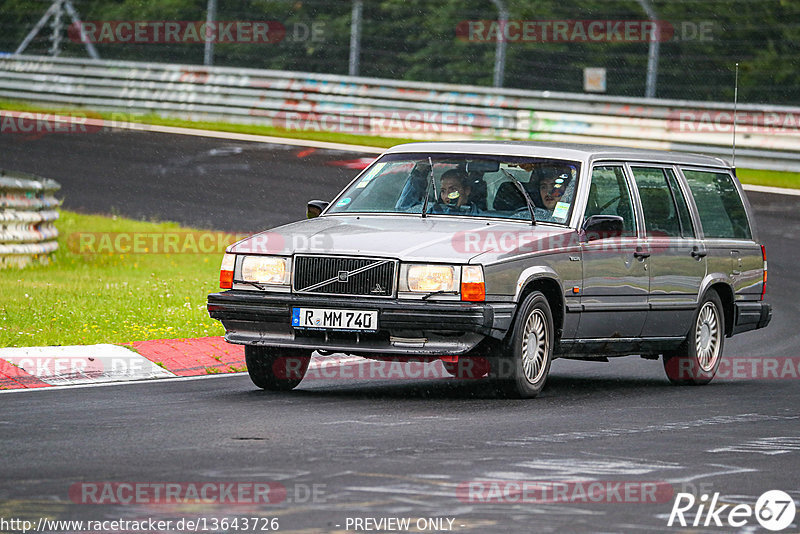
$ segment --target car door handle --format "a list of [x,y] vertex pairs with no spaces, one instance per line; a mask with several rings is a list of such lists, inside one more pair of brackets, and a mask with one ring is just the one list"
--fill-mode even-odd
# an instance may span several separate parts
[[649,258],[651,254],[652,253],[638,250],[636,251],[635,251],[633,255],[637,258],[640,259],[644,259]]
[[708,255],[706,250],[701,250],[696,247],[692,250],[691,255],[694,258],[700,259]]

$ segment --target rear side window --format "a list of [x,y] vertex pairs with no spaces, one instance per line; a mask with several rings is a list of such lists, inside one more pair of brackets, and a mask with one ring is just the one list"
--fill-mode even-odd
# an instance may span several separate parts
[[693,237],[694,235],[688,210],[685,200],[678,186],[672,169],[653,167],[632,167],[632,171],[636,181],[642,205],[647,235],[651,237],[665,236],[672,237]]
[[592,169],[592,177],[585,215],[586,219],[592,215],[617,215],[623,218],[624,235],[636,235],[636,224],[633,212],[630,191],[626,182],[622,166],[610,165],[608,166],[599,166]]
[[682,170],[695,200],[705,236],[711,238],[724,238],[751,239],[752,235],[744,206],[732,178],[728,173],[692,170]]

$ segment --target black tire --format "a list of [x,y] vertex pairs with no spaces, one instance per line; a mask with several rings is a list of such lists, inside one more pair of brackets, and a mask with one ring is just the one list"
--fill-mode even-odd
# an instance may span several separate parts
[[250,346],[245,346],[245,357],[247,369],[252,382],[259,388],[272,391],[288,391],[294,389],[302,380],[310,362],[311,352],[305,350],[270,347]]
[[674,353],[664,354],[663,361],[664,369],[670,381],[677,385],[701,385],[708,384],[714,377],[719,367],[723,351],[725,332],[725,318],[721,300],[715,290],[709,290],[704,296],[694,315],[691,328],[686,339]]
[[552,314],[548,301],[540,291],[534,291],[526,297],[518,310],[509,339],[503,346],[503,354],[498,354],[493,358],[490,376],[495,382],[501,393],[516,398],[534,398],[542,391],[548,375],[553,355],[554,341],[554,330]]

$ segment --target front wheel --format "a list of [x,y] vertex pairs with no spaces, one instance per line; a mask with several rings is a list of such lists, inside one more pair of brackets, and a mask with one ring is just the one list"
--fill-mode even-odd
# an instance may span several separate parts
[[532,398],[537,396],[543,388],[548,375],[552,359],[554,344],[554,329],[551,309],[547,300],[541,292],[535,291],[526,297],[519,309],[513,327],[511,337],[504,346],[504,353],[495,358],[491,375],[497,382],[502,392],[510,396],[522,398]]
[[258,387],[266,390],[277,391],[288,391],[293,389],[302,381],[310,362],[311,352],[305,350],[271,347],[249,346],[245,347],[245,357],[247,369],[252,382]]
[[704,297],[698,309],[695,314],[691,329],[682,345],[673,353],[664,355],[663,364],[667,375],[672,384],[683,385],[703,385],[709,383],[714,377],[720,365],[724,342],[724,314],[721,301],[717,293],[711,289]]

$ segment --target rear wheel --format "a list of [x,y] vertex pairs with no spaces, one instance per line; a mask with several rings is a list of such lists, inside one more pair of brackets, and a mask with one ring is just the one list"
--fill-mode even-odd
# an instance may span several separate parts
[[698,309],[695,314],[691,329],[686,339],[676,352],[664,355],[663,364],[667,375],[672,384],[683,385],[703,385],[709,383],[714,377],[719,367],[722,356],[724,341],[724,314],[721,301],[716,291],[710,290],[704,297]]
[[271,347],[245,346],[245,357],[248,373],[253,383],[260,388],[273,391],[288,391],[294,389],[302,380],[310,362],[311,352],[306,350]]
[[536,397],[544,387],[549,371],[553,353],[554,333],[552,314],[548,301],[541,292],[535,291],[526,297],[519,309],[513,327],[511,337],[504,346],[504,354],[498,355],[495,359],[491,374],[503,393],[513,397],[530,398]]

